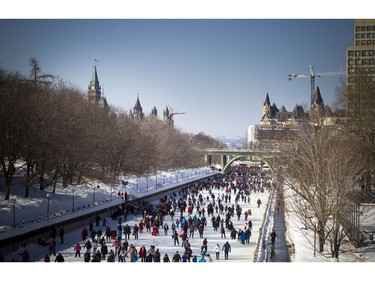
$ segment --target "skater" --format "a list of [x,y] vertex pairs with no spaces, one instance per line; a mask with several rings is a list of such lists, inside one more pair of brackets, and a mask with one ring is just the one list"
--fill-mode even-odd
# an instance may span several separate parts
[[60,243],[61,244],[65,243],[64,242],[64,229],[62,225],[61,225],[59,229]]
[[56,256],[56,243],[55,239],[51,238],[49,240],[49,255],[51,256],[53,252],[54,256]]
[[174,240],[174,246],[176,246],[176,244],[179,245],[179,240],[177,231],[175,231],[172,237]]
[[166,223],[165,223],[163,228],[164,228],[165,235],[169,235],[167,234],[169,227],[167,223]]
[[203,242],[202,240],[201,252],[205,251],[203,252],[207,253],[207,249],[208,251],[207,246],[207,238],[204,238]]
[[132,262],[136,262],[137,258],[134,257],[137,257],[138,252],[136,248],[132,243],[129,248],[128,254],[129,252],[130,256],[130,261]]
[[75,257],[81,257],[80,253],[81,251],[81,247],[79,243],[76,243],[75,247],[74,248],[75,253]]
[[172,259],[172,262],[181,262],[181,257],[178,251],[177,250]]
[[55,259],[55,262],[65,262],[63,255],[60,253],[59,252]]
[[160,262],[160,259],[161,255],[159,249],[157,248],[153,256],[153,261],[156,262]]
[[85,241],[88,235],[88,232],[86,228],[84,227],[81,232],[82,240]]
[[216,256],[216,260],[219,260],[220,252],[220,248],[219,244],[216,244],[215,249],[214,248]]
[[225,230],[224,226],[221,226],[220,232],[221,234],[221,238],[227,239],[226,238]]
[[212,258],[211,258],[210,254],[207,254],[207,258],[208,262],[213,262]]
[[91,258],[89,253],[87,251],[84,255],[84,262],[90,262]]
[[277,236],[275,230],[273,229],[270,235],[270,239],[273,246],[275,244],[276,236]]
[[223,245],[222,250],[223,251],[224,251],[225,260],[229,259],[228,258],[228,253],[231,252],[231,247],[228,241],[225,241],[227,242]]
[[262,203],[260,199],[261,198],[258,198],[257,203],[258,209]]
[[47,253],[44,258],[44,262],[50,262],[50,257]]
[[167,253],[164,255],[163,262],[170,262],[170,260],[168,255]]
[[91,252],[92,245],[90,241],[90,240],[86,240],[86,243],[84,244],[84,248],[86,248],[86,249],[90,254]]
[[21,253],[18,254],[22,256],[22,262],[30,262],[30,256],[27,250],[26,249]]

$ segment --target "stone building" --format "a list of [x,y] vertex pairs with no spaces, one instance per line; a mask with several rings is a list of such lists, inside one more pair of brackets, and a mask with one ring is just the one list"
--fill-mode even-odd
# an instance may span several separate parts
[[324,105],[324,102],[319,87],[317,87],[313,98],[311,107],[307,111],[300,105],[296,105],[292,111],[288,111],[283,105],[279,110],[275,103],[270,102],[269,94],[267,93],[263,106],[263,115],[258,125],[255,125],[255,131],[254,136],[260,146],[270,147],[279,145],[293,141],[297,132],[299,131],[303,123],[308,119],[312,112],[321,117],[324,117],[327,121],[335,117],[329,106]]

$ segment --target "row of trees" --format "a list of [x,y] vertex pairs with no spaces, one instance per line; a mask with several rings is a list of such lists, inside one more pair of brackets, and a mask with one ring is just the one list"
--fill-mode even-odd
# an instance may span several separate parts
[[182,132],[162,123],[157,117],[151,115],[141,120],[134,119],[124,110],[112,107],[108,110],[89,103],[85,93],[62,81],[47,81],[51,76],[41,75],[38,63],[35,59],[30,61],[32,68],[32,77],[26,77],[18,73],[11,73],[0,69],[0,157],[1,173],[5,182],[5,200],[9,199],[13,179],[15,175],[23,175],[25,185],[25,197],[29,196],[30,187],[36,184],[42,189],[51,185],[56,189],[58,179],[62,179],[64,189],[70,184],[81,184],[87,179],[98,179],[112,183],[121,174],[132,174],[143,176],[161,170],[195,167],[202,164],[202,157],[194,154],[193,149],[195,145],[192,135]]
[[[288,211],[294,212],[304,224],[306,228],[318,234],[318,251],[323,252],[325,244],[329,241],[331,256],[337,258],[343,239],[355,229],[359,230],[354,217],[359,215],[354,206],[359,203],[354,199],[358,197],[358,193],[364,195],[368,202],[372,200],[371,188],[374,184],[374,173],[375,145],[374,141],[375,129],[375,106],[374,101],[375,91],[374,84],[365,79],[355,91],[344,84],[338,91],[338,97],[336,101],[336,112],[342,113],[333,118],[327,118],[316,112],[311,111],[307,119],[303,121],[302,129],[298,132],[297,141],[281,148],[283,155],[280,164],[279,175],[284,184],[288,187],[289,207]],[[361,99],[353,98],[361,95]],[[361,217],[366,217],[366,211]]]

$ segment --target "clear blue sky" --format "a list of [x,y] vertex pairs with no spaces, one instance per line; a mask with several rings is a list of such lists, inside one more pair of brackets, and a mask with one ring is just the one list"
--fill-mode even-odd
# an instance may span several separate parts
[[[346,47],[353,44],[353,34],[354,20],[348,19],[192,19],[53,19],[0,19],[0,67],[7,70],[17,70],[26,75],[30,73],[29,58],[37,57],[44,73],[56,75],[86,92],[96,59],[99,80],[109,103],[129,110],[134,106],[138,92],[143,110],[148,115],[155,105],[160,119],[166,105],[187,115],[175,115],[175,126],[184,132],[193,133],[204,132],[214,137],[231,135],[244,137],[248,126],[259,123],[262,113],[262,105],[267,93],[280,109],[283,104],[290,112],[296,104],[308,105],[310,97],[310,78],[288,80],[288,74],[309,74],[309,65],[314,65],[316,73],[345,70],[345,59]],[[343,76],[316,78],[316,85],[320,87],[325,104],[331,105],[335,95],[335,88],[341,85],[340,80]]]

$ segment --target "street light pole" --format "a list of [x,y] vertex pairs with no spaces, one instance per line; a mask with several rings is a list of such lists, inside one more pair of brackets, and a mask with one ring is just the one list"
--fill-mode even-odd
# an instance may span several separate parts
[[16,208],[15,203],[16,205],[16,201],[15,199],[11,199],[10,202],[13,203],[13,228],[17,227],[16,226],[16,221],[15,217],[16,213]]
[[50,199],[50,195],[48,192],[46,196],[47,196],[47,220],[49,220],[49,207]]
[[93,203],[95,203],[95,191],[96,187],[94,185],[93,187]]
[[72,191],[73,195],[72,201],[73,199],[72,204],[72,211],[74,214],[75,210],[75,200],[74,195],[75,197],[75,191],[76,191],[73,187]]

